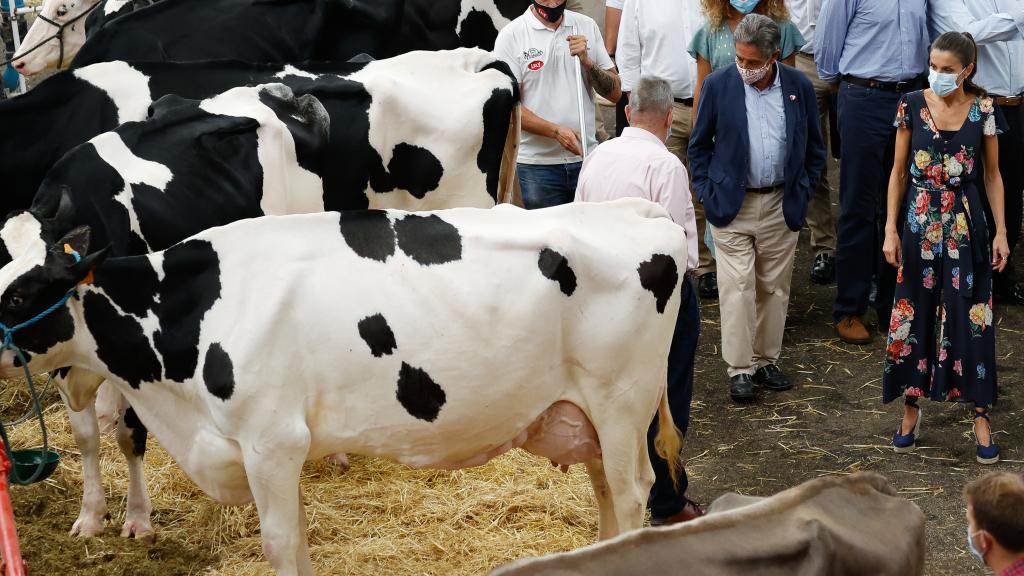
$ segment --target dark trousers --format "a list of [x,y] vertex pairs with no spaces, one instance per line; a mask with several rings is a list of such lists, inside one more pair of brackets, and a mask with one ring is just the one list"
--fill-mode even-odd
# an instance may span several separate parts
[[[998,107],[1010,128],[998,137],[999,147],[999,166],[1004,188],[1005,216],[1008,244],[1012,254],[1020,238],[1024,205],[1024,104],[1012,107],[1002,106]],[[993,273],[993,286],[996,293],[1011,290],[1016,280],[1011,264],[1001,273]],[[978,174],[977,180],[985,207],[987,222],[992,223],[989,227],[990,240],[995,237],[996,230],[984,186],[984,171]],[[978,157],[983,159],[983,154]]]
[[900,96],[897,92],[869,88],[842,82],[838,101],[838,124],[841,142],[840,175],[840,214],[837,229],[837,294],[834,306],[834,317],[837,321],[844,316],[862,316],[867,309],[872,276],[878,274],[877,310],[886,323],[891,311],[895,282],[895,269],[885,263],[881,251],[886,215],[886,200],[889,177],[892,169],[896,133],[893,124]]
[[[699,337],[699,311],[697,299],[690,280],[682,282],[682,299],[669,353],[667,390],[670,409],[675,424],[685,435],[688,426],[693,389],[694,361]],[[655,482],[651,489],[649,506],[653,518],[666,518],[680,512],[687,503],[685,495],[688,485],[686,473],[682,470],[677,487],[673,485],[666,461],[660,458],[655,451],[654,442],[658,429],[657,415],[648,430],[648,449],[655,476]]]

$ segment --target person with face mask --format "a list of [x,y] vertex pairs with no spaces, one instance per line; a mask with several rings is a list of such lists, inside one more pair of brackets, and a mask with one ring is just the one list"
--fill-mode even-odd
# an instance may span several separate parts
[[[993,442],[988,412],[996,398],[995,334],[992,305],[992,273],[1004,269],[1010,256],[1004,219],[1003,187],[999,169],[997,135],[1006,129],[991,97],[971,81],[977,71],[977,47],[969,34],[950,31],[933,41],[930,57],[929,88],[904,95],[899,101],[895,123],[897,130],[894,163],[890,177],[883,253],[888,263],[897,269],[894,304],[891,308],[882,382],[884,403],[904,398],[903,419],[891,442],[897,452],[913,452],[920,433],[922,418],[919,398],[973,403],[977,461],[986,465],[999,461],[999,447]],[[993,220],[986,219],[978,185],[983,177]],[[902,238],[897,223],[903,215]],[[989,246],[989,227],[995,230]]]
[[1019,473],[1003,472],[992,472],[968,484],[963,491],[967,507],[967,548],[978,561],[992,570],[996,576],[1024,576],[1024,478]]
[[[596,147],[595,111],[594,92],[611,101],[617,101],[621,94],[619,78],[604,45],[599,28],[593,19],[566,9],[566,0],[533,0],[527,11],[501,29],[496,39],[494,54],[508,65],[520,85],[522,122],[522,135],[516,170],[525,207],[530,210],[572,202],[582,161],[582,139],[586,139],[590,151]],[[584,126],[580,126],[579,99],[583,98]],[[580,78],[576,71],[575,58],[579,58]],[[579,82],[584,82],[584,93],[580,94]]]
[[735,64],[708,75],[690,141],[689,154],[693,184],[711,226],[718,262],[723,358],[728,366],[730,396],[736,403],[756,400],[755,385],[774,391],[786,390],[792,386],[779,367],[798,232],[804,224],[808,201],[821,174],[826,160],[812,82],[796,69],[780,62],[781,27],[774,19],[758,14],[749,14],[735,27]]
[[894,272],[884,262],[879,249],[885,222],[884,204],[886,177],[892,169],[892,153],[896,132],[892,125],[892,115],[902,94],[922,88],[924,70],[928,59],[927,0],[824,0],[814,33],[813,52],[819,77],[833,87],[838,99],[838,130],[840,137],[840,208],[837,226],[836,269],[837,294],[832,308],[837,336],[845,343],[862,345],[870,343],[872,338],[864,319],[871,297],[873,281],[877,274],[877,294],[874,299],[879,329],[884,330],[893,301]]
[[[733,66],[735,57],[734,31],[743,17],[751,13],[763,14],[774,19],[780,28],[780,60],[790,66],[794,65],[797,51],[805,42],[798,29],[789,19],[789,12],[783,0],[683,0],[694,3],[699,2],[707,22],[695,32],[689,42],[687,51],[696,62],[696,80],[693,91],[693,103],[690,114],[695,117],[703,84],[708,75],[721,68]],[[699,290],[702,298],[718,297],[717,275],[715,262],[710,250],[706,248],[701,252],[701,267],[699,271]],[[705,223],[702,212],[698,210],[698,224],[701,234],[705,232]]]
[[[1024,213],[1024,138],[1024,28],[1024,0],[929,0],[929,26],[933,38],[950,31],[970,32],[978,46],[978,74],[975,81],[987,90],[1009,126],[1009,130],[999,136],[1000,170],[1005,190],[1005,215],[1009,248],[1013,250],[1019,241]],[[997,302],[1011,304],[1024,305],[1024,284],[1018,281],[1011,261],[1003,272],[994,274],[993,293]]]
[[[698,236],[686,169],[680,160],[665,147],[672,127],[674,105],[673,86],[668,80],[655,76],[642,76],[633,81],[626,111],[630,124],[619,137],[601,144],[584,162],[576,192],[576,201],[590,202],[614,200],[625,197],[640,197],[662,205],[671,217],[685,232],[688,248],[687,263],[679,263],[682,285],[682,300],[668,357],[668,395],[671,414],[677,426],[685,435],[688,425],[693,386],[694,363],[700,327],[698,302],[688,275],[698,264]],[[684,470],[677,485],[673,483],[666,462],[657,455],[653,444],[658,424],[652,421],[648,436],[648,446],[656,478],[648,502],[653,526],[686,521],[704,515],[702,508],[686,498],[687,480]]]

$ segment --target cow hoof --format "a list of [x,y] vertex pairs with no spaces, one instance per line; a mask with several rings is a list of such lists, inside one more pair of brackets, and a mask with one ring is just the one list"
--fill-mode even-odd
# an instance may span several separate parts
[[153,543],[156,538],[155,532],[149,521],[127,520],[124,524],[122,529],[121,536],[125,538],[133,538],[139,541],[147,543]]
[[350,464],[346,454],[344,453],[334,453],[323,458],[325,462],[335,465],[340,473],[343,474],[349,470]]
[[104,531],[104,523],[102,515],[98,518],[92,517],[80,516],[74,523],[69,533],[69,536],[92,537],[97,537],[102,535]]

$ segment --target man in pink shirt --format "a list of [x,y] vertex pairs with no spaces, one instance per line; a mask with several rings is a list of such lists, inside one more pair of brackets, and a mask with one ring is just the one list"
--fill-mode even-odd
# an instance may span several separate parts
[[[688,244],[688,255],[681,293],[682,299],[668,360],[668,392],[670,408],[674,421],[684,434],[687,430],[693,386],[694,359],[699,335],[699,311],[689,274],[698,264],[697,230],[686,170],[681,162],[665,145],[673,120],[673,92],[669,82],[658,77],[644,76],[632,90],[626,111],[630,126],[619,137],[602,143],[584,160],[576,191],[576,201],[605,201],[628,197],[643,198],[662,205],[674,221],[684,229]],[[658,425],[653,421],[648,434],[648,447],[656,478],[649,500],[652,526],[686,521],[704,515],[702,508],[686,497],[687,478],[684,470],[677,485],[673,485],[665,461],[658,457],[652,444]]]

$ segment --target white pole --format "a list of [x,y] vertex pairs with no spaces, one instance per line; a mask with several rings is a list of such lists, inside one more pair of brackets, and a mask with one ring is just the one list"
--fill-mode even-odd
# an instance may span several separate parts
[[[574,63],[577,88],[578,110],[580,129],[580,133],[582,156],[585,159],[588,154],[588,140],[586,130],[584,100],[584,85],[582,79],[581,65],[580,58],[577,56]],[[572,35],[577,35],[577,26],[573,25],[569,29]]]
[[[21,43],[20,32],[17,19],[17,15],[22,14],[33,13],[37,11],[37,7],[30,7],[16,8],[16,0],[8,0],[9,15],[12,28],[12,36],[15,54],[20,48]],[[19,93],[25,93],[27,89],[24,75],[19,74]]]

